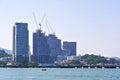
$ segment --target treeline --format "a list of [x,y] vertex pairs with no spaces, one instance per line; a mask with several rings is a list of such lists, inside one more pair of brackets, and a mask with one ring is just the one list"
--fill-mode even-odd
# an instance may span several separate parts
[[[88,54],[84,54],[86,55],[82,55],[80,59],[81,60],[74,60],[60,61],[62,62],[56,61],[55,64],[57,66],[78,66],[91,65],[95,66],[98,65],[102,66],[109,65],[107,66],[111,65],[115,65],[120,66],[120,59],[105,57],[100,55]],[[3,50],[0,50],[0,65],[6,65],[7,63],[8,62],[3,59],[5,58],[6,59],[6,57],[11,57],[13,56],[7,53]],[[14,63],[13,65],[19,66],[23,65],[36,66],[39,64],[35,62],[29,62],[28,64],[20,63],[15,63],[17,64]],[[7,58],[8,61],[10,59],[8,58]]]
[[11,55],[7,53],[3,50],[0,50],[0,58],[5,57],[11,57]]
[[[7,64],[7,59],[9,62],[9,57],[13,56],[9,54],[4,51],[6,50],[0,49],[0,66],[3,66]],[[10,60],[11,60],[11,59],[10,58]]]
[[120,65],[120,60],[118,60],[114,58],[110,58],[98,55],[90,54],[92,55],[88,54],[84,54],[86,55],[81,56],[81,64],[83,60],[83,64],[94,65],[100,65],[109,64],[113,64]]

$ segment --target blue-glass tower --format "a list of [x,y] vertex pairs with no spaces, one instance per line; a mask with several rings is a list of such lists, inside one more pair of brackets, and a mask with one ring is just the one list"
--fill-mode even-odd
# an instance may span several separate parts
[[63,44],[63,49],[67,52],[66,55],[71,56],[76,56],[76,42],[70,42],[64,41]]
[[62,52],[61,47],[61,40],[57,38],[58,37],[54,34],[49,34],[47,37],[47,41],[49,45],[50,51],[50,62],[53,63],[55,63],[53,62],[57,60],[57,56],[60,55],[61,55]]
[[49,46],[47,42],[47,36],[46,38],[45,33],[41,32],[43,31],[39,29],[34,33],[33,34],[33,59],[31,59],[35,62],[43,64],[45,63],[49,63],[50,59],[50,51]]
[[18,63],[28,63],[29,58],[28,60],[29,52],[29,37],[28,24],[26,23],[15,23],[14,27],[13,28],[13,53],[14,57],[13,55],[13,60]]

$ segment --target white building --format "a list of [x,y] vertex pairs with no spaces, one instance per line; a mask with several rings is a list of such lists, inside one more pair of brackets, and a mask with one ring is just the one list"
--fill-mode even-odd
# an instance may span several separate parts
[[80,60],[80,56],[67,56],[67,60]]

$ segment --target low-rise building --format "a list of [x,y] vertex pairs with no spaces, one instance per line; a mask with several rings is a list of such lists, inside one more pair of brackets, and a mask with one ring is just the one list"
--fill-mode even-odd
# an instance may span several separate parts
[[67,60],[78,60],[79,61],[80,60],[80,56],[67,56]]

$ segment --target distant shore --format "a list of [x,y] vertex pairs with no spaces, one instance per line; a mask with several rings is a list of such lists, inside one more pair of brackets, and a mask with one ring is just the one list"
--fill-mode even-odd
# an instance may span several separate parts
[[0,68],[87,68],[85,69],[90,68],[102,68],[100,69],[105,68],[109,68],[114,69],[119,68],[120,70],[120,66],[0,66]]

